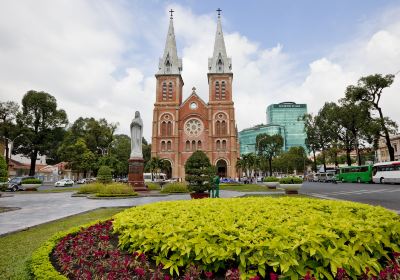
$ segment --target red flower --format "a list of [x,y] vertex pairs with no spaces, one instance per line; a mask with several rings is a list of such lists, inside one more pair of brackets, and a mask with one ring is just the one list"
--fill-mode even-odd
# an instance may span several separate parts
[[257,275],[251,278],[249,279],[252,280],[260,280],[260,277]]
[[205,271],[204,273],[206,277],[206,278],[211,279],[213,275],[213,273],[211,272]]
[[273,280],[277,280],[278,278],[278,274],[276,274],[272,272],[270,274],[270,279]]
[[171,276],[167,274],[164,275],[164,280],[171,280]]
[[135,268],[134,270],[137,275],[140,276],[144,276],[145,274],[145,270],[141,268]]

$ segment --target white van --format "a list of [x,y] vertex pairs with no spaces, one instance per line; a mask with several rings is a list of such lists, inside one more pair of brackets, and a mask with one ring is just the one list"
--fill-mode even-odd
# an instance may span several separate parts
[[165,173],[144,173],[144,181],[147,182],[162,182],[166,181],[167,177]]

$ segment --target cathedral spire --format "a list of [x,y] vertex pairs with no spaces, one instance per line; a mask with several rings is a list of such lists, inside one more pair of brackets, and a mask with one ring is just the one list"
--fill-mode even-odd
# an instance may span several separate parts
[[172,13],[174,12],[171,8],[170,14],[171,12],[169,27],[165,47],[163,57],[159,61],[159,70],[157,74],[179,74],[182,70],[182,60],[178,58],[177,51],[176,42],[175,38],[173,22],[173,18]]
[[217,29],[215,39],[213,57],[208,59],[208,63],[209,73],[231,73],[231,69],[232,67],[231,62],[231,58],[227,57],[225,45],[224,38],[222,30],[222,26],[220,16],[221,8],[216,11],[218,12]]

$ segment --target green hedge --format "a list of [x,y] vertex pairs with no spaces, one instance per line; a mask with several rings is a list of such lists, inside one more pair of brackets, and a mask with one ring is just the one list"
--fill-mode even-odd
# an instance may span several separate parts
[[53,266],[50,259],[50,255],[57,244],[60,240],[69,234],[74,234],[78,232],[82,229],[96,224],[101,222],[105,220],[97,220],[86,225],[78,227],[75,227],[67,231],[57,233],[36,250],[33,253],[29,262],[29,268],[35,280],[46,280],[50,279],[55,280],[68,280],[68,278],[58,272]]
[[29,178],[31,179],[26,179],[22,180],[22,182],[20,183],[25,184],[42,184],[42,181],[39,179],[33,178]]
[[130,185],[122,183],[112,183],[108,184],[98,183],[92,183],[80,187],[78,193],[79,194],[96,194],[96,196],[107,197],[107,196],[112,197],[119,196],[117,195],[125,196],[130,195],[128,196],[133,196],[137,195],[137,194]]
[[161,190],[161,188],[160,184],[156,183],[149,182],[145,183],[147,186],[149,190]]
[[177,182],[173,182],[175,183],[169,183],[163,186],[161,193],[187,193],[190,191],[185,183]]
[[301,198],[263,198],[208,199],[188,201],[163,202],[131,208],[114,216],[114,230],[119,236],[120,246],[130,252],[141,251],[153,256],[157,264],[161,263],[172,271],[178,272],[178,268],[187,266],[193,263],[201,265],[206,271],[217,271],[219,268],[238,265],[243,278],[248,278],[257,274],[266,277],[266,272],[273,270],[290,279],[301,279],[308,271],[312,271],[317,279],[333,279],[338,268],[344,268],[354,278],[361,275],[367,266],[375,274],[381,269],[381,265],[391,252],[399,252],[400,236],[400,219],[397,214],[381,207],[375,207],[359,203]]
[[270,177],[266,177],[262,180],[265,182],[279,182],[279,178],[278,178],[274,176],[268,176]]
[[112,181],[112,171],[110,167],[103,165],[104,166],[100,166],[100,167],[97,174],[97,181],[98,181],[105,184],[113,182]]
[[290,176],[291,177],[286,177],[279,179],[279,183],[282,184],[302,184],[303,182],[303,180],[302,179],[298,177]]

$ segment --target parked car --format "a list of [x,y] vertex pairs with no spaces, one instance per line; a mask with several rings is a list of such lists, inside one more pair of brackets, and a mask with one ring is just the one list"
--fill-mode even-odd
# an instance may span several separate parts
[[74,182],[73,180],[69,179],[63,179],[59,181],[58,180],[55,184],[55,187],[62,187],[73,186]]
[[35,179],[35,177],[31,176],[26,176],[22,177],[15,177],[11,179],[8,183],[8,190],[15,191],[13,192],[20,190],[24,190],[21,188],[22,182],[23,180],[28,179]]
[[77,184],[84,184],[88,183],[87,179],[85,178],[81,178],[83,179],[79,179],[77,182]]

